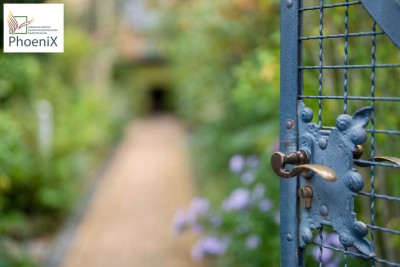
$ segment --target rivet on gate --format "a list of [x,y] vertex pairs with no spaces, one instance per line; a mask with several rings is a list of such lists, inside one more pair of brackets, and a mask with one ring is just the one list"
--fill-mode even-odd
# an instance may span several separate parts
[[289,232],[286,236],[286,238],[288,242],[292,242],[293,241],[293,237]]
[[327,216],[329,212],[328,208],[324,205],[321,205],[319,211],[322,216]]
[[348,234],[344,232],[343,232],[339,234],[339,239],[342,244],[346,246],[351,246],[353,244],[352,239],[349,234]]
[[320,148],[323,150],[327,148],[327,140],[324,138],[319,138],[318,143]]
[[290,119],[287,121],[287,126],[286,124],[287,129],[292,129],[294,126],[294,121]]
[[286,0],[286,4],[288,8],[291,8],[293,5],[293,0]]
[[305,122],[307,123],[312,121],[313,115],[313,113],[311,109],[307,107],[305,107],[301,113],[301,119]]
[[302,230],[301,236],[304,243],[308,244],[312,243],[313,239],[313,236],[311,230],[308,228],[306,228]]

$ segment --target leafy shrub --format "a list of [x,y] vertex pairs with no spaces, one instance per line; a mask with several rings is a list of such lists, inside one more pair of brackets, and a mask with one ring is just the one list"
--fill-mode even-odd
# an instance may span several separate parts
[[12,54],[3,54],[0,58],[0,102],[4,107],[4,104],[9,104],[10,99],[20,98],[24,99],[29,100],[33,90],[36,86],[35,85],[38,81],[39,76],[40,72],[40,66],[38,61],[34,57],[30,56],[24,56]]
[[0,134],[1,138],[0,147],[0,181],[2,194],[0,200],[2,213],[10,209],[20,209],[25,210],[29,208],[24,204],[32,202],[31,197],[27,194],[14,195],[13,192],[29,188],[33,182],[32,179],[27,179],[33,166],[30,153],[29,153],[26,145],[23,140],[21,130],[17,123],[6,113],[4,111],[0,113]]
[[[87,62],[92,54],[88,52],[94,45],[81,30],[67,27],[66,32],[71,43],[66,43],[67,52],[58,56],[5,55],[0,58],[0,101],[2,105],[0,111],[0,211],[0,236],[7,236],[19,240],[50,233],[58,227],[60,222],[79,198],[83,189],[88,182],[87,176],[94,175],[88,171],[95,169],[110,147],[114,139],[119,133],[119,127],[126,117],[121,94],[114,96],[110,90],[98,93],[96,89],[91,87],[90,83],[75,75]],[[53,125],[53,136],[49,153],[42,154],[38,138],[38,103],[44,99],[53,110],[49,120]],[[116,102],[122,104],[116,108],[111,104]],[[73,42],[80,42],[83,46]]]

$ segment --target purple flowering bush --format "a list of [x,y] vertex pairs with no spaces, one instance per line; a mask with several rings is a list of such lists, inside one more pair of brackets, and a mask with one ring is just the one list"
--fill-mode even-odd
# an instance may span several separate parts
[[196,261],[214,257],[216,266],[279,266],[279,220],[275,219],[279,216],[279,212],[272,198],[277,198],[275,185],[268,186],[269,182],[262,179],[272,179],[261,174],[264,174],[259,157],[253,156],[234,155],[229,162],[229,167],[232,177],[230,186],[223,197],[217,201],[211,201],[204,197],[194,198],[187,209],[178,211],[173,222],[173,233],[178,235],[188,230],[193,231],[199,235],[199,240],[192,248],[191,257]]

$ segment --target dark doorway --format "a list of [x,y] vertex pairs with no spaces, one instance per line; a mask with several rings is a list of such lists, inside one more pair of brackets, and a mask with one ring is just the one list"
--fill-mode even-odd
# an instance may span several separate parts
[[158,85],[150,87],[150,93],[149,91],[150,96],[151,106],[151,112],[154,113],[158,113],[165,112],[169,111],[168,98],[168,89],[163,86]]

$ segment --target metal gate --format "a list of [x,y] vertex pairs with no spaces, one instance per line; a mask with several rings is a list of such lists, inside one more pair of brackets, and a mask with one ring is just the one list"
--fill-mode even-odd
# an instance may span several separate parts
[[274,154],[271,161],[273,168],[281,178],[281,266],[287,267],[300,266],[400,266],[400,158],[400,73],[400,0],[365,0],[359,1],[341,0],[281,0],[281,88],[280,151]]

